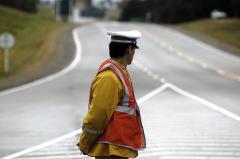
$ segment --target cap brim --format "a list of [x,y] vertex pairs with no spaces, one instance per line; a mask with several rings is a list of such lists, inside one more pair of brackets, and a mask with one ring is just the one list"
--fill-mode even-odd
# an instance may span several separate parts
[[138,48],[140,47],[135,44],[131,45],[136,49],[140,49]]

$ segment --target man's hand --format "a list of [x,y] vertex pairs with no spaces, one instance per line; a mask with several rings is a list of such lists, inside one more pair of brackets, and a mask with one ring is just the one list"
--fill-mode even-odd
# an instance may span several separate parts
[[87,155],[91,149],[92,147],[95,143],[97,136],[96,134],[92,134],[85,131],[83,131],[80,135],[80,140],[78,144],[77,145],[79,149],[82,153],[82,154]]
[[83,155],[87,155],[88,151],[85,150],[87,149],[83,149],[80,145],[80,143],[78,143],[76,144],[79,149]]

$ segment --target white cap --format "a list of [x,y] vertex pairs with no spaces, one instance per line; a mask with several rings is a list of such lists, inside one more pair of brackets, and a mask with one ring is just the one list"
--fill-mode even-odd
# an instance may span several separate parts
[[108,31],[107,34],[110,35],[111,35],[111,42],[124,43],[128,43],[133,45],[134,47],[139,48],[136,44],[137,44],[137,38],[138,40],[141,36],[141,33],[140,32],[136,30],[131,30],[133,31],[115,31],[117,32],[112,31]]

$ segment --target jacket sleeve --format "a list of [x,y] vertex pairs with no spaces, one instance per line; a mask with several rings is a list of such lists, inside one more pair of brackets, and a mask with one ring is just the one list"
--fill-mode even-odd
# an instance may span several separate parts
[[118,81],[114,78],[114,74],[108,70],[108,71],[100,73],[96,78],[92,85],[92,99],[90,104],[89,102],[89,109],[87,114],[83,120],[83,131],[80,137],[80,143],[79,147],[81,151],[85,154],[89,152],[91,148],[94,144],[98,135],[102,133],[107,124],[110,120],[113,113],[118,103],[119,98],[119,94]]

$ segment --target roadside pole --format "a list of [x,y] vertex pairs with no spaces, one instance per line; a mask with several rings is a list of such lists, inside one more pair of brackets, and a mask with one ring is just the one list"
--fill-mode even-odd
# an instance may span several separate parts
[[0,47],[4,49],[4,71],[5,73],[9,72],[10,68],[9,52],[9,49],[12,48],[15,42],[15,39],[13,35],[7,32],[3,32],[5,33],[1,33],[0,36]]
[[72,12],[73,14],[73,7],[75,4],[74,0],[56,0],[55,3],[55,10],[56,20],[59,21],[72,21],[73,17],[71,16],[73,16]]
[[9,60],[9,50],[5,48],[4,51],[4,71],[6,74],[9,70],[9,65],[10,67]]
[[61,20],[60,11],[60,0],[56,0],[55,3],[55,11],[56,21],[60,21]]

